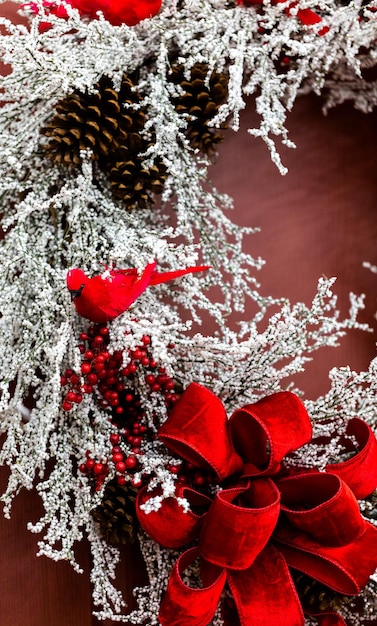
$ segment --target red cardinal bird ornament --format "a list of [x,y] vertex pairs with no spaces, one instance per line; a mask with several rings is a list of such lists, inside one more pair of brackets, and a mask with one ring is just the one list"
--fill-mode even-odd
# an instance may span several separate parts
[[207,270],[210,266],[199,266],[173,271],[160,273],[155,270],[156,262],[152,262],[145,267],[140,275],[136,269],[118,270],[108,270],[103,274],[90,278],[80,269],[73,269],[67,272],[66,282],[77,311],[81,316],[95,323],[103,323],[114,319],[128,309],[133,302],[150,286],[169,281],[189,273],[199,272]]

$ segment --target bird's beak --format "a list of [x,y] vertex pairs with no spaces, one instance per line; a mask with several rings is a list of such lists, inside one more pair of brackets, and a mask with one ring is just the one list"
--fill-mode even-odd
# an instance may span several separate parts
[[71,295],[71,301],[73,302],[76,298],[80,296],[84,288],[85,284],[81,284],[80,288],[75,290],[71,289],[69,290]]

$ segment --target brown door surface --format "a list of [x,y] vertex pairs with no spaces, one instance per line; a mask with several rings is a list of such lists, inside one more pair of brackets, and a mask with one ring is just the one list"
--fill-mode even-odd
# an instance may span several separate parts
[[[330,112],[327,117],[322,116],[320,100],[312,96],[298,100],[288,122],[291,139],[297,143],[297,150],[282,150],[283,160],[289,169],[288,176],[282,177],[271,162],[265,145],[246,133],[246,128],[258,123],[252,105],[242,118],[243,132],[236,134],[229,131],[218,158],[210,173],[213,181],[220,190],[234,197],[236,206],[231,219],[243,225],[259,226],[262,232],[249,238],[250,252],[265,259],[266,264],[259,274],[262,293],[310,302],[315,292],[317,280],[322,275],[339,277],[334,290],[339,296],[339,304],[343,315],[348,311],[348,291],[367,293],[366,308],[361,319],[375,326],[374,313],[377,308],[377,276],[362,267],[363,260],[377,265],[377,119],[376,114],[364,115],[346,105]],[[67,563],[55,563],[44,557],[36,558],[38,537],[25,530],[28,520],[36,521],[42,512],[38,496],[23,491],[16,499],[11,521],[5,520],[0,514],[0,622],[3,626],[92,626],[99,623],[93,618],[88,574],[89,552],[85,543],[78,547],[78,556],[85,570],[85,576],[76,575]],[[345,338],[339,349],[322,349],[306,372],[295,379],[311,398],[326,391],[328,384],[327,372],[331,366],[348,364],[357,369],[365,368],[375,353],[375,335],[354,331]],[[123,588],[132,587],[143,573],[135,553],[124,553],[120,581]],[[15,15],[15,5],[8,3],[1,5],[1,15]],[[2,491],[6,483],[6,469],[0,474]]]

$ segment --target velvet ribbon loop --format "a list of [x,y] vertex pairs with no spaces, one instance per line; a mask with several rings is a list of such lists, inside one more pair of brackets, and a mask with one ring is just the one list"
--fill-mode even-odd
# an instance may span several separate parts
[[346,431],[346,434],[355,438],[360,451],[348,460],[340,463],[330,464],[326,466],[326,472],[338,475],[351,488],[357,499],[362,499],[369,495],[375,488],[377,484],[377,440],[372,430],[368,424],[359,418],[354,418],[349,421]]
[[288,453],[296,450],[312,439],[312,428],[309,416],[304,406],[297,396],[288,392],[279,392],[235,411],[229,420],[230,432],[234,448],[244,461],[244,475],[272,475],[279,471],[281,462]]
[[220,400],[207,389],[196,383],[191,383],[172,411],[166,423],[159,429],[159,437],[171,451],[186,460],[201,468],[213,470],[220,481],[235,473],[241,472],[243,465],[242,460],[233,448],[229,434],[229,424],[224,406]]
[[[283,524],[277,528],[274,534],[274,540],[275,544],[290,566],[308,575],[340,593],[348,595],[357,595],[367,583],[377,566],[377,528],[365,521],[365,529],[362,535],[358,536],[355,540],[344,546],[325,546],[312,539],[307,535],[288,525]],[[347,524],[345,519],[342,524]]]
[[[360,451],[347,462],[326,466],[326,472],[310,471],[279,479],[278,473],[285,455],[310,441],[312,432],[310,420],[303,404],[293,393],[281,392],[236,410],[228,422],[223,404],[209,391],[194,382],[188,387],[160,430],[159,437],[171,451],[197,466],[214,472],[220,482],[227,481],[212,500],[189,487],[177,487],[176,498],[163,499],[160,510],[148,512],[147,501],[152,494],[145,489],[138,493],[136,509],[141,525],[155,541],[167,547],[179,548],[196,539],[197,547],[183,553],[174,567],[160,610],[161,626],[207,626],[214,614],[226,579],[229,584],[242,626],[304,626],[303,611],[289,572],[289,565],[341,593],[352,595],[359,593],[377,566],[377,529],[361,517],[356,498],[370,493],[377,484],[377,441],[370,428],[357,418],[350,421],[347,432],[356,438]],[[182,573],[198,555],[201,561],[203,588],[194,590],[183,583]],[[318,616],[321,626],[341,626],[344,622],[334,612]],[[186,513],[179,498],[185,498],[191,506]]]
[[[245,569],[251,566],[258,555],[263,549],[269,540],[278,520],[280,505],[280,495],[276,486],[270,479],[257,479],[258,487],[248,485],[224,490],[217,494],[203,522],[199,538],[199,549],[202,556],[207,560],[221,567],[239,570]],[[238,504],[233,503],[238,498]]]
[[281,510],[292,525],[296,528],[308,534],[312,538],[324,545],[335,546],[345,545],[353,541],[365,531],[365,522],[360,513],[357,501],[351,490],[338,476],[322,473],[304,474],[283,479],[278,482],[282,500]]
[[[209,509],[212,500],[204,495],[194,490],[187,487],[181,487],[177,489],[176,494],[177,498],[167,498],[163,502],[161,508],[157,511],[145,512],[144,506],[151,496],[160,495],[157,491],[151,492],[145,487],[138,493],[135,506],[138,518],[141,525],[152,539],[166,548],[177,549],[193,541],[197,536],[205,515],[205,511]],[[190,508],[187,512],[179,503],[178,498],[185,498],[190,504]],[[204,511],[199,514],[195,513],[194,510]]]
[[226,579],[226,573],[223,569],[211,567],[208,563],[202,564],[202,576],[206,581],[206,585],[202,588],[192,588],[183,582],[182,575],[185,569],[194,562],[198,555],[198,549],[192,548],[179,557],[172,571],[169,581],[167,591],[160,606],[159,619],[162,626],[207,626],[216,611]]

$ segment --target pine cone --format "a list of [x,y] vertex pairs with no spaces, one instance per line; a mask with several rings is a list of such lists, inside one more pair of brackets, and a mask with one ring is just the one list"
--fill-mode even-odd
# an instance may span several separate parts
[[57,113],[41,131],[49,140],[46,149],[48,153],[57,163],[76,166],[80,164],[80,150],[91,149],[94,160],[106,161],[110,154],[123,145],[129,145],[131,149],[135,150],[135,136],[144,126],[144,113],[140,111],[131,111],[123,105],[137,103],[140,99],[139,95],[132,90],[133,86],[132,80],[125,75],[119,92],[115,91],[109,78],[103,76],[95,87],[97,91],[93,93],[84,93],[77,91],[60,101],[56,107]]
[[314,610],[323,611],[331,610],[334,611],[338,611],[344,603],[349,603],[352,598],[340,594],[321,583],[305,575],[298,572],[295,572],[293,576],[298,595],[304,607],[309,607]]
[[[216,145],[223,140],[224,136],[218,130],[210,128],[210,123],[217,113],[221,105],[226,101],[228,93],[228,79],[226,75],[215,72],[210,75],[208,87],[206,82],[208,73],[208,65],[203,63],[196,63],[191,70],[190,80],[185,80],[183,65],[173,65],[170,81],[180,85],[185,92],[174,100],[175,107],[178,113],[187,114],[191,117],[187,130],[187,136],[192,146],[207,154],[213,152]],[[226,127],[225,123],[222,128]]]
[[124,544],[128,542],[134,543],[135,537],[135,533],[137,524],[135,510],[135,502],[137,490],[128,484],[123,486],[114,481],[110,481],[106,487],[101,505],[92,511],[93,518],[99,523],[101,532],[105,540],[111,544]]
[[162,161],[160,161],[148,168],[143,167],[143,158],[125,151],[121,151],[117,154],[118,158],[113,164],[109,173],[109,178],[112,191],[114,196],[124,201],[127,205],[127,209],[131,210],[136,207],[145,208],[153,203],[153,196],[162,192],[166,176],[166,171]]

